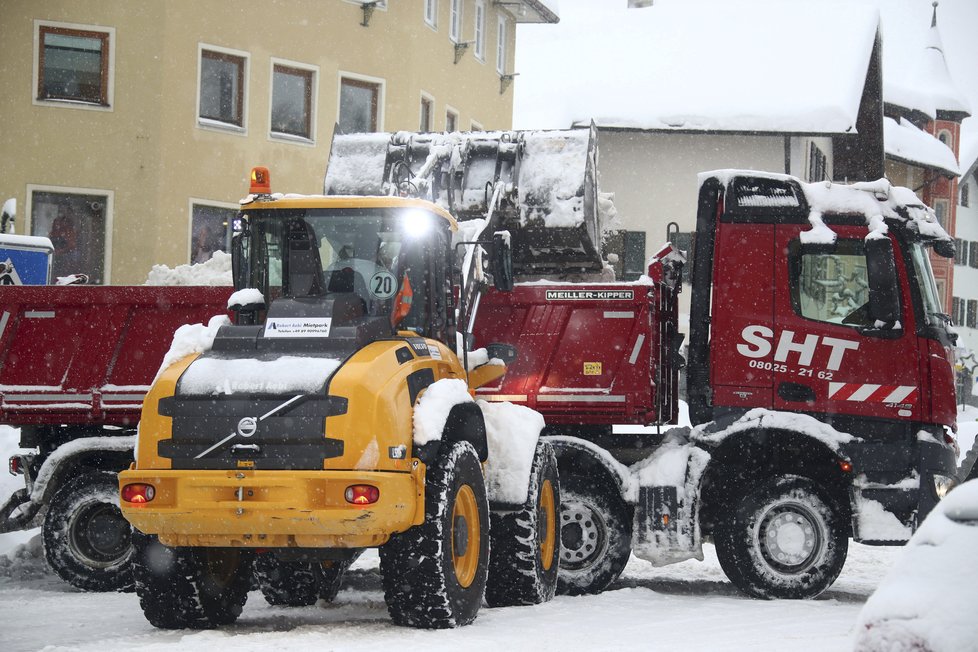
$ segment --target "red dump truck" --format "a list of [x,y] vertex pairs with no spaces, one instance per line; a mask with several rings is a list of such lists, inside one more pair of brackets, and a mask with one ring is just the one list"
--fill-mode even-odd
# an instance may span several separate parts
[[[480,233],[510,231],[517,284],[512,292],[478,292],[457,330],[477,347],[500,342],[514,345],[520,353],[501,380],[480,390],[482,400],[519,402],[543,413],[557,454],[562,487],[560,590],[569,593],[600,592],[618,577],[631,551],[657,565],[701,556],[701,543],[714,540],[724,571],[741,590],[758,597],[814,596],[833,583],[844,562],[848,540],[900,544],[953,483],[955,406],[950,348],[954,337],[937,301],[927,251],[948,255],[951,241],[913,194],[883,182],[861,185],[803,184],[789,176],[730,171],[701,176],[688,351],[683,361],[677,311],[683,256],[667,247],[651,262],[648,276],[634,283],[607,282],[596,207],[595,146],[586,131],[520,134],[337,136],[327,174],[326,194],[410,194],[446,207],[461,222],[485,218]],[[611,424],[670,425],[678,418],[679,370],[685,365],[693,429],[615,433]],[[37,445],[39,431],[57,436],[71,420],[44,409],[25,422],[21,413],[2,412],[3,422],[28,425],[26,445]],[[108,414],[94,394],[121,381],[99,379],[71,387],[87,399],[70,401],[80,412]],[[225,308],[216,289],[191,294],[209,304],[180,320],[197,322]],[[549,195],[539,182],[576,164],[581,172],[576,182]],[[142,379],[124,382],[146,388],[170,337],[161,330],[156,356],[144,355]],[[149,304],[181,305],[172,288],[146,288]],[[0,289],[1,305],[28,304],[29,288]],[[116,288],[121,324],[130,289]],[[101,313],[95,322],[106,332],[123,334]],[[22,377],[17,394],[45,394],[22,387],[43,385]],[[36,460],[25,468],[31,478],[46,474]],[[43,381],[63,394],[64,376]],[[566,212],[559,221],[547,220],[556,203]],[[12,332],[0,342],[6,352],[17,334]],[[93,340],[112,347],[109,335]],[[538,164],[559,158],[557,167]],[[24,508],[12,510],[23,521]]]

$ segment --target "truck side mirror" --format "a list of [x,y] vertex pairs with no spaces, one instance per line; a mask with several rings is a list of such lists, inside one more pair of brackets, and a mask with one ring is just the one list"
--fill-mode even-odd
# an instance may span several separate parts
[[952,259],[956,254],[956,248],[953,240],[936,240],[933,245],[933,249],[935,253],[944,258]]
[[497,290],[507,292],[512,290],[514,283],[512,267],[512,256],[510,244],[510,235],[508,230],[494,233],[491,262],[491,269],[494,285]]
[[869,288],[869,315],[872,320],[889,324],[893,324],[899,320],[901,315],[900,293],[893,249],[891,240],[886,237],[878,237],[865,240],[865,245],[867,261],[867,272]]
[[248,263],[250,259],[250,248],[251,240],[249,232],[246,230],[235,234],[232,238],[231,254],[232,258],[232,278],[233,284],[236,289],[241,289],[249,286],[250,271],[248,268]]

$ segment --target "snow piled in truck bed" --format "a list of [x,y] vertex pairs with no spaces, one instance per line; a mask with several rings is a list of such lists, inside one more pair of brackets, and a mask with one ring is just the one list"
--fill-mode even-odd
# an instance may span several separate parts
[[166,369],[176,362],[189,355],[206,351],[211,349],[218,331],[222,326],[229,325],[230,321],[226,315],[216,315],[210,319],[206,326],[202,324],[187,324],[179,327],[174,333],[170,348],[165,355],[157,374],[156,379]]
[[232,279],[231,255],[221,251],[216,251],[210,260],[203,263],[184,265],[180,265],[174,268],[161,264],[154,265],[149,273],[144,285],[151,286],[229,286],[233,284]]

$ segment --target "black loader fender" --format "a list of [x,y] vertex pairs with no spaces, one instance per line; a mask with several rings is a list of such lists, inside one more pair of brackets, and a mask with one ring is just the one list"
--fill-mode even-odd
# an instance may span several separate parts
[[450,443],[466,441],[472,444],[481,462],[485,462],[488,458],[488,446],[485,422],[482,412],[477,403],[473,402],[463,402],[453,406],[446,420],[441,440],[436,440],[417,447],[415,455],[427,465],[433,463],[437,458],[442,443]]

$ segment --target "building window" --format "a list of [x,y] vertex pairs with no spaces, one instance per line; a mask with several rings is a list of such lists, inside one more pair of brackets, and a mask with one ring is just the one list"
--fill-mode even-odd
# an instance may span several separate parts
[[674,232],[669,234],[669,242],[677,249],[681,251],[685,254],[687,262],[682,269],[682,282],[689,283],[691,278],[694,250],[695,252],[695,232]]
[[338,125],[340,133],[347,134],[352,133],[375,132],[379,130],[379,113],[381,84],[363,80],[344,77],[341,81],[339,115]]
[[244,118],[245,106],[247,54],[238,52],[201,46],[200,50],[199,87],[199,123],[214,126],[243,128],[245,124]]
[[484,0],[477,0],[475,7],[475,55],[480,61],[484,61],[485,57],[485,40],[486,14]]
[[645,260],[645,255],[646,233],[643,231],[627,231],[624,233],[623,252],[623,274],[622,279],[625,281],[634,281],[646,273]]
[[462,13],[463,7],[463,0],[451,0],[449,37],[452,41],[456,43],[460,42],[461,38]]
[[810,142],[809,147],[808,182],[815,182],[827,179],[827,158],[825,154],[814,142]]
[[978,268],[978,242],[974,241],[970,241],[968,244],[968,265],[974,268]]
[[951,317],[953,325],[960,325],[960,322],[958,320],[958,314],[960,307],[961,303],[961,299],[957,297],[952,297],[952,302]]
[[949,230],[948,225],[948,201],[944,199],[935,199],[933,207],[938,221],[945,230]]
[[968,264],[968,242],[961,239],[955,239],[955,243],[956,247],[954,260],[956,265],[960,265],[964,266]]
[[505,74],[506,70],[507,29],[507,25],[505,17],[500,15],[497,22],[497,46],[496,69],[500,75]]
[[432,129],[433,99],[428,96],[422,95],[420,103],[420,112],[419,131],[424,132],[430,132]]
[[974,328],[978,327],[978,300],[968,300],[967,304],[966,327],[970,328]]
[[198,203],[193,203],[191,207],[191,236],[190,263],[195,264],[204,263],[211,259],[214,253],[218,251],[229,252],[231,228],[238,209],[226,206]]
[[970,197],[970,183],[967,181],[962,181],[959,185],[959,204],[963,207],[969,207]]
[[437,26],[438,0],[424,0],[424,19],[427,24],[433,28]]
[[52,277],[62,277],[74,274],[85,274],[93,285],[106,282],[105,263],[106,240],[109,200],[109,195],[89,193],[84,191],[74,192],[35,190],[30,192],[31,210],[31,235],[49,238],[54,246]]
[[459,116],[457,112],[451,109],[447,109],[446,114],[446,131],[450,132],[454,132],[458,130],[458,120]]
[[273,62],[272,79],[271,130],[272,134],[292,136],[313,140],[314,92],[316,77],[316,70]]
[[953,136],[950,131],[945,129],[938,132],[937,138],[945,145],[953,150]]
[[36,99],[40,101],[70,101],[106,107],[111,105],[111,76],[114,29],[87,29],[35,22],[36,36]]

